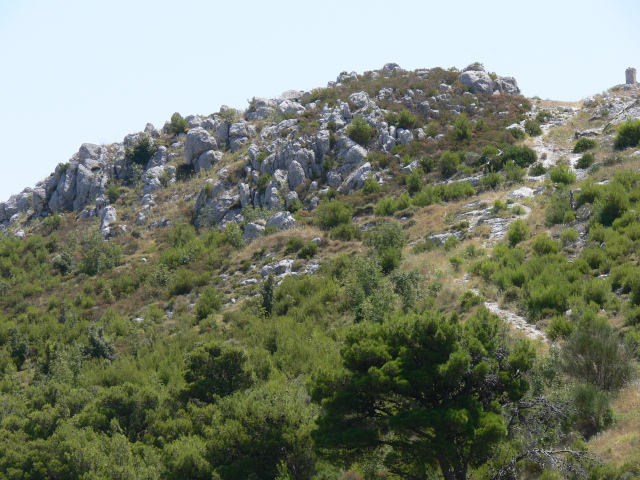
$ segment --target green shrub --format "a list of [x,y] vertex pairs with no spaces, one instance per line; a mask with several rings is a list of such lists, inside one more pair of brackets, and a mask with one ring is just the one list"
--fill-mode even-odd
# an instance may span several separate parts
[[309,259],[316,255],[319,249],[318,245],[312,241],[308,241],[300,250],[298,253],[298,258],[303,259]]
[[444,243],[444,250],[447,251],[451,251],[457,247],[460,243],[460,242],[459,238],[455,235],[450,235],[452,236],[447,237]]
[[526,120],[524,125],[525,131],[525,132],[531,136],[538,136],[542,134],[542,130],[539,123],[537,121],[531,120]]
[[357,143],[361,145],[366,145],[375,135],[376,131],[375,127],[369,125],[367,121],[361,116],[357,116],[352,120],[351,124],[347,127],[346,132],[347,136],[351,139]]
[[117,201],[121,194],[120,190],[116,184],[112,182],[110,182],[105,190],[105,194],[109,200],[110,203],[113,204]]
[[390,197],[384,197],[379,200],[377,204],[374,208],[374,214],[377,216],[390,216],[394,214],[397,209],[397,204],[396,200]]
[[586,153],[580,158],[576,164],[577,169],[578,168],[583,169],[590,167],[595,161],[595,157],[593,153],[589,152],[587,153]]
[[379,193],[381,189],[380,185],[376,179],[372,177],[370,177],[365,180],[362,190],[363,194],[375,194]]
[[266,190],[266,188],[271,181],[273,177],[271,174],[265,173],[264,174],[260,174],[257,181],[257,188],[260,194],[264,194]]
[[586,381],[603,390],[609,391],[621,388],[634,375],[634,366],[632,354],[624,345],[616,333],[606,319],[597,319],[585,324],[581,324],[572,334],[567,341],[562,352],[562,367],[565,372],[575,378]]
[[517,165],[513,161],[509,160],[505,165],[505,177],[508,182],[517,183],[523,183],[526,173],[525,169]]
[[576,182],[576,176],[569,166],[564,164],[560,164],[550,169],[550,177],[553,182],[568,185],[572,184]]
[[125,148],[125,157],[130,163],[139,165],[145,167],[149,161],[157,151],[158,147],[154,145],[152,140],[148,135],[143,135],[138,138],[136,142],[130,145]]
[[457,117],[453,124],[453,129],[450,134],[453,141],[456,142],[461,142],[470,141],[473,137],[472,131],[469,122],[468,116],[464,113],[463,113]]
[[548,202],[545,211],[546,226],[552,226],[558,224],[567,223],[574,220],[573,211],[571,207],[569,192],[563,190],[555,193]]
[[379,255],[380,265],[382,273],[386,275],[395,270],[399,267],[400,263],[401,255],[400,251],[393,247],[389,247],[383,251]]
[[449,151],[445,151],[440,158],[440,171],[442,175],[448,178],[457,172],[461,161],[459,155],[455,153]]
[[619,150],[631,147],[636,147],[640,142],[640,119],[630,120],[629,120],[619,125],[616,137],[614,141],[614,147]]
[[352,220],[353,207],[350,205],[341,203],[337,201],[333,201],[329,202],[322,202],[314,212],[314,221],[318,227],[324,230],[330,230],[333,228],[342,224],[349,224]]
[[529,170],[529,175],[534,176],[539,176],[544,175],[547,171],[543,164],[539,162],[537,162],[531,166]]
[[544,110],[539,112],[538,113],[535,119],[539,124],[547,123],[549,119],[551,119],[552,116],[550,112]]
[[509,229],[507,233],[507,238],[511,247],[515,246],[516,244],[529,238],[529,230],[525,222],[520,219],[516,219],[512,224]]
[[178,135],[178,134],[186,132],[188,128],[188,125],[185,119],[177,112],[176,112],[171,116],[170,130],[173,134]]
[[546,330],[546,335],[550,340],[554,341],[560,338],[564,339],[568,338],[575,329],[575,325],[567,319],[565,315],[557,315],[550,320]]
[[409,130],[417,128],[418,124],[418,119],[407,110],[402,110],[397,116],[396,127],[404,129],[409,129]]
[[389,222],[377,225],[369,230],[366,234],[364,244],[380,255],[391,247],[400,253],[406,244],[406,235],[400,225],[394,222]]
[[609,298],[611,290],[609,283],[605,280],[596,278],[591,280],[585,284],[583,292],[583,297],[586,303],[594,302],[595,303],[602,308]]
[[545,255],[558,253],[559,249],[558,243],[550,238],[544,233],[536,236],[533,242],[532,247],[534,251],[537,255]]
[[524,140],[525,136],[525,132],[521,129],[516,127],[505,130],[512,135],[515,140]]
[[563,247],[571,245],[578,241],[579,237],[578,232],[573,228],[564,229],[561,233],[560,238]]
[[194,287],[194,281],[193,276],[190,270],[185,268],[183,268],[175,271],[168,285],[168,290],[171,295],[183,295],[189,293]]
[[413,194],[420,191],[422,186],[422,176],[423,172],[421,168],[418,168],[413,171],[405,176],[405,180],[410,194]]
[[608,185],[604,193],[597,202],[597,209],[600,223],[605,226],[610,226],[616,219],[620,217],[629,209],[630,205],[629,195],[628,195],[623,186],[615,182],[609,185]]
[[574,427],[587,439],[610,425],[613,420],[613,411],[610,406],[609,397],[603,392],[594,386],[587,383],[581,383],[573,387],[571,394],[575,410],[574,417]]
[[536,152],[532,149],[526,146],[509,146],[502,155],[503,164],[512,159],[518,166],[523,167],[527,167],[533,164],[537,161],[537,156]]
[[362,237],[362,232],[359,227],[351,223],[347,224],[342,224],[335,227],[330,230],[330,237],[333,239],[338,239],[344,241],[349,241],[360,240]]
[[480,182],[483,187],[486,188],[496,189],[502,182],[502,177],[497,171],[489,170],[486,174],[481,180]]
[[298,252],[304,245],[304,241],[300,238],[296,237],[290,237],[287,242],[287,246],[284,251],[284,254],[287,255]]
[[573,153],[582,153],[588,150],[596,148],[597,144],[596,140],[588,138],[580,138],[576,143],[573,150]]
[[242,235],[242,231],[238,225],[234,223],[229,223],[223,231],[223,241],[228,244],[239,250],[244,247],[244,241]]
[[206,318],[211,314],[217,312],[222,306],[222,300],[218,291],[210,286],[204,289],[196,304],[194,311],[198,319],[202,320]]

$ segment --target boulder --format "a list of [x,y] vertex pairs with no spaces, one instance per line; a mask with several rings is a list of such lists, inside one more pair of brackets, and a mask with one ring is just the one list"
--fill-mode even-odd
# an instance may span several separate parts
[[278,105],[278,111],[283,114],[293,114],[298,115],[304,112],[305,110],[304,106],[296,101],[286,100]]
[[413,135],[411,131],[411,130],[398,128],[397,133],[397,142],[404,145],[409,145],[413,140]]
[[266,227],[275,226],[279,230],[288,229],[294,226],[296,222],[292,215],[288,212],[281,211],[272,216],[266,223]]
[[242,137],[247,137],[248,133],[245,124],[241,122],[237,123],[233,123],[229,128],[229,137],[233,138]]
[[246,244],[248,244],[252,242],[256,239],[263,235],[265,228],[264,226],[254,222],[250,222],[246,224],[245,229],[243,235],[243,239]]
[[106,206],[102,211],[100,215],[101,231],[103,235],[107,236],[111,231],[110,224],[111,224],[117,221],[117,214],[116,209],[112,206]]
[[330,149],[330,134],[329,130],[322,130],[318,132],[316,140],[316,146],[319,158],[322,158]]
[[395,63],[388,63],[383,66],[382,70],[382,74],[384,75],[388,75],[392,74],[395,70],[397,70],[401,69],[399,65]]
[[430,105],[428,101],[424,101],[419,104],[418,105],[418,109],[420,113],[424,115],[428,115],[431,109],[430,110]]
[[298,202],[299,201],[299,197],[296,191],[289,191],[286,198],[285,203],[285,204],[287,208],[291,206],[294,202]]
[[203,153],[209,150],[213,150],[217,149],[217,144],[215,139],[202,127],[196,127],[188,132],[184,149],[185,160],[187,164],[191,164],[195,160]]
[[498,77],[495,81],[493,86],[494,90],[497,90],[501,93],[512,95],[518,95],[520,92],[516,79],[513,77]]
[[529,198],[534,196],[534,190],[528,187],[522,187],[520,188],[515,190],[509,193],[507,198],[513,200],[517,200],[515,201],[521,200],[525,198]]
[[348,192],[361,189],[363,187],[364,183],[370,175],[372,169],[370,164],[371,163],[367,162],[362,165],[355,171],[349,175],[349,176],[345,181],[345,186]]
[[474,71],[465,71],[460,76],[460,81],[463,85],[468,86],[473,93],[493,94],[493,82],[490,76],[486,72]]
[[167,148],[164,146],[159,146],[156,152],[147,164],[146,169],[152,168],[165,165],[167,161]]
[[289,188],[292,190],[299,186],[303,184],[305,179],[305,172],[303,168],[298,161],[292,161],[289,166],[288,173],[288,178]]
[[196,172],[204,171],[208,170],[214,166],[218,162],[222,159],[223,153],[219,151],[208,150],[200,154],[194,164],[194,168]]
[[349,101],[356,105],[358,109],[364,108],[372,104],[368,94],[362,91],[358,92],[352,94],[348,97]]
[[291,90],[288,90],[282,93],[278,99],[277,98],[277,103],[279,104],[287,100],[297,101],[301,99],[304,95],[304,91],[300,90],[296,90],[295,89]]

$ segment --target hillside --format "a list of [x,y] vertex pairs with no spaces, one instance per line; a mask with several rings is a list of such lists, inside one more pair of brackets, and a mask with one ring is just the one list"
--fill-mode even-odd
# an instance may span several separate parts
[[224,106],[210,116],[174,114],[160,130],[151,125],[113,145],[85,145],[43,181],[0,204],[0,478],[389,479],[640,478],[636,371],[640,337],[640,218],[640,92],[634,78],[577,104],[522,97],[515,78],[486,72],[480,63],[461,70],[436,68],[408,71],[391,64],[364,74],[343,72],[326,87],[308,92],[289,90],[276,99],[253,98],[245,111]]

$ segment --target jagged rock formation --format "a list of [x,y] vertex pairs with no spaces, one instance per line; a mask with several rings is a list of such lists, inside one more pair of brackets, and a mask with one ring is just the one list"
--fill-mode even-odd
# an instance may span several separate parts
[[[331,188],[346,193],[362,188],[367,178],[372,177],[382,184],[384,175],[374,169],[368,157],[374,149],[389,154],[398,145],[409,145],[415,140],[429,140],[424,128],[404,128],[388,123],[389,110],[382,107],[391,103],[427,118],[438,119],[442,110],[453,116],[464,112],[473,115],[482,109],[481,102],[476,95],[519,94],[516,79],[488,74],[476,64],[455,79],[469,89],[460,98],[449,84],[443,83],[429,96],[421,90],[382,88],[377,92],[355,91],[344,100],[329,102],[315,98],[312,93],[289,89],[276,99],[254,98],[246,111],[236,112],[223,105],[219,113],[204,117],[191,115],[185,118],[189,131],[172,139],[169,121],[160,131],[148,123],[143,132],[127,135],[123,142],[107,146],[84,144],[67,164],[60,164],[47,179],[0,204],[0,223],[6,226],[25,216],[29,218],[55,211],[73,211],[86,218],[99,217],[103,234],[109,235],[118,215],[105,194],[109,181],[129,179],[133,168],[125,155],[126,147],[135,144],[143,135],[152,139],[165,138],[173,142],[170,149],[162,145],[141,172],[142,193],[135,219],[137,226],[145,225],[150,211],[155,205],[154,194],[175,181],[176,167],[167,163],[181,155],[186,166],[197,172],[215,170],[217,174],[203,184],[195,202],[194,221],[196,225],[223,225],[243,222],[242,209],[248,207],[268,209],[277,214],[265,224],[289,229],[295,221],[292,217],[278,214],[286,208],[300,204],[312,211],[319,203],[318,192]],[[361,117],[374,131],[373,140],[362,145],[349,138],[348,129],[355,117]],[[242,174],[218,169],[226,152],[238,153],[245,162]],[[405,74],[398,64],[387,64],[380,70],[363,74],[369,80]],[[356,72],[339,74],[335,82],[329,82],[329,88],[337,88],[361,78]],[[252,240],[266,226],[254,223],[245,233],[245,240]],[[303,130],[302,118],[317,118],[317,128],[310,133]],[[423,80],[433,75],[433,70],[419,70],[413,73]],[[405,167],[406,174],[416,167],[416,163]]]

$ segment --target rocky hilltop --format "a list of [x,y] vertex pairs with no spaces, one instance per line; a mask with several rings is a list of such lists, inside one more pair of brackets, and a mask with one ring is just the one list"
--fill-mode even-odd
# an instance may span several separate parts
[[[399,106],[428,120],[465,113],[473,120],[482,117],[483,105],[477,96],[517,95],[519,91],[515,78],[487,74],[480,65],[472,65],[464,72],[445,72],[441,69],[427,69],[407,72],[391,62],[379,70],[359,75],[342,73],[321,92],[286,91],[277,99],[253,98],[249,107],[243,111],[223,106],[219,112],[206,117],[193,115],[185,117],[188,132],[174,135],[169,121],[159,130],[149,123],[142,132],[127,135],[123,142],[101,146],[85,143],[67,163],[61,163],[49,177],[0,204],[0,222],[5,228],[22,221],[56,212],[75,212],[82,218],[99,218],[103,232],[108,235],[118,215],[105,193],[109,183],[131,181],[133,164],[126,158],[126,149],[146,137],[159,144],[156,152],[143,167],[141,180],[143,184],[136,224],[145,226],[148,210],[154,206],[154,193],[176,181],[177,167],[197,172],[213,170],[217,176],[202,186],[193,212],[196,226],[207,224],[225,225],[230,222],[242,223],[241,209],[249,206],[281,212],[298,201],[310,212],[319,204],[319,192],[334,189],[345,194],[362,188],[366,179],[372,176],[380,184],[384,183],[384,172],[374,172],[368,156],[373,152],[391,153],[396,145],[410,145],[415,139],[436,145],[446,132],[425,132],[425,128],[403,128],[389,123],[389,105]],[[358,144],[347,135],[347,130],[355,117],[360,117],[375,130],[374,141]],[[389,78],[397,82],[410,77],[412,82],[423,83],[428,91],[416,88],[371,88]],[[237,172],[220,168],[225,154],[235,154],[234,161],[242,160],[242,168]],[[280,214],[268,223],[281,228],[290,227],[295,221],[290,215]],[[263,226],[251,225],[249,237],[259,232]],[[367,85],[367,90],[356,91],[359,84]],[[418,163],[406,167],[410,172]]]

